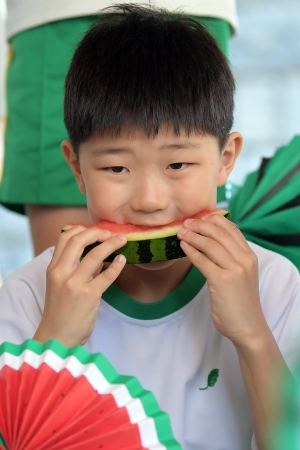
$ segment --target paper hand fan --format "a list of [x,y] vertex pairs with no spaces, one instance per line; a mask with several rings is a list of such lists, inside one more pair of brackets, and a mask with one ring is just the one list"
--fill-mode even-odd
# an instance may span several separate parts
[[244,184],[231,199],[229,207],[231,218],[239,227],[248,240],[281,254],[288,258],[300,269],[300,136],[296,136],[288,145],[279,149],[271,159],[263,159],[260,169],[248,175]]
[[144,390],[138,380],[134,377],[119,375],[102,353],[91,354],[81,347],[68,348],[53,340],[43,344],[29,340],[20,345],[5,343],[0,346],[0,449],[17,450],[97,450],[101,449],[106,450],[180,450],[181,446],[175,441],[171,429],[169,416],[161,411],[152,393]]

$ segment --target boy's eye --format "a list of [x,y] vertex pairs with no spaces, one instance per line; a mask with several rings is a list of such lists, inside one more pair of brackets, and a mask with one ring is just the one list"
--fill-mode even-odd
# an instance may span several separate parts
[[105,169],[107,169],[107,170],[112,172],[115,173],[126,173],[124,172],[129,170],[122,166],[112,166]]
[[179,162],[177,163],[173,163],[168,166],[169,167],[173,170],[179,170],[187,166],[187,163],[183,163]]

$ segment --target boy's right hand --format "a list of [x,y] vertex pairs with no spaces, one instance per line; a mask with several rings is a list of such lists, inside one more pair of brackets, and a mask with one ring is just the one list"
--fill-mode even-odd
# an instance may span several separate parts
[[[117,256],[107,269],[100,273],[105,259],[114,251],[125,245],[127,238],[123,235],[113,236],[108,232],[95,227],[88,228],[78,225],[61,234],[46,274],[46,294],[44,312],[41,322],[33,338],[38,341],[45,342],[50,339],[55,339],[67,346],[84,345],[91,335],[94,328],[102,294],[116,279],[125,265],[127,259],[122,255]],[[87,254],[79,265],[78,262],[83,251],[86,246],[97,241],[102,242]]]

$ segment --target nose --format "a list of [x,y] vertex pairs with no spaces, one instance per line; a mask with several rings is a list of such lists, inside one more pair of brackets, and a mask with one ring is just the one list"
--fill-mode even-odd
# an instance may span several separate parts
[[168,206],[170,202],[170,194],[168,189],[167,184],[163,179],[162,175],[150,170],[146,173],[142,172],[139,173],[135,183],[132,190],[131,203],[131,208],[135,211],[137,211],[149,213],[161,210],[165,210]]

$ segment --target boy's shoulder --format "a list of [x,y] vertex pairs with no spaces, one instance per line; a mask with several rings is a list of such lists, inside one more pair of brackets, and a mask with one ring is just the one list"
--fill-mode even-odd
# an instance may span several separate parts
[[268,305],[273,305],[273,311],[274,309],[274,302],[280,303],[282,307],[292,301],[296,301],[300,304],[300,278],[298,270],[294,264],[287,258],[280,254],[264,248],[252,242],[247,242],[258,257],[258,263],[259,281],[261,302],[263,307]]
[[43,308],[46,286],[46,271],[53,255],[54,247],[49,247],[49,248],[18,269],[10,275],[7,278],[4,282],[2,289],[7,290],[15,296],[21,293],[26,300],[27,294],[31,296],[33,294],[34,298],[39,302],[43,302],[40,306]]
[[49,247],[44,251],[40,254],[32,259],[24,265],[17,269],[12,273],[4,280],[2,288],[8,285],[12,285],[16,283],[26,283],[29,285],[37,285],[41,284],[45,285],[46,276],[46,272],[47,268],[51,261],[54,251],[54,247]]
[[272,278],[276,273],[280,274],[279,279],[282,281],[286,277],[291,277],[296,280],[300,281],[299,272],[295,265],[288,259],[284,256],[276,252],[267,249],[256,244],[252,242],[248,241],[249,245],[256,255],[258,259],[258,267],[260,279],[261,278],[271,274]]
[[16,282],[24,282],[30,284],[44,284],[46,279],[46,271],[49,264],[52,258],[54,250],[54,247],[50,247],[31,260],[26,264],[15,271],[10,275],[7,278],[4,282],[5,286],[7,283],[12,284]]
[[[270,329],[273,333],[279,345],[286,340],[293,339],[297,331],[293,324],[297,327],[300,319],[300,278],[298,270],[294,264],[285,257],[251,242],[247,242],[256,254],[258,259],[259,281],[260,296],[262,308]],[[288,320],[291,323],[288,331],[285,325]]]
[[18,344],[33,336],[40,322],[44,307],[44,303],[46,288],[46,271],[53,255],[54,247],[48,249],[9,276],[4,282],[0,290],[0,343],[4,341],[9,341]]

